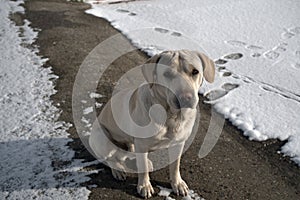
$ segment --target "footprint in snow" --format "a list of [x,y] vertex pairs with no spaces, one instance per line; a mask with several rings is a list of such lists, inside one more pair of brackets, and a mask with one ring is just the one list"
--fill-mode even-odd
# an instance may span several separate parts
[[217,67],[218,72],[220,72],[223,77],[227,77],[232,76],[232,73],[230,71],[226,70],[226,67],[222,66],[218,66],[217,64],[216,68]]
[[[277,59],[280,55],[281,52],[285,52],[287,50],[288,44],[285,42],[281,42],[270,50],[267,51],[263,53],[264,57],[269,59],[273,60]],[[294,37],[296,35],[300,34],[300,27],[292,27],[294,28],[284,29],[286,30],[282,33],[281,34],[281,38],[285,40]]]
[[130,11],[123,9],[117,9],[116,11],[123,13],[129,13]]
[[299,69],[300,69],[300,62],[296,62],[298,63],[294,63],[293,66],[294,68]]
[[205,96],[209,101],[213,101],[221,98],[228,94],[229,92],[233,90],[239,86],[238,84],[228,83],[226,83],[221,86],[222,89],[219,89],[213,90],[207,93]]
[[225,55],[224,57],[225,59],[236,60],[237,60],[243,57],[243,54],[239,53],[231,53],[233,54]]
[[215,61],[215,64],[220,65],[226,64],[227,62],[227,61],[223,59],[219,59]]
[[255,58],[262,56],[261,55],[260,53],[259,53],[254,53],[250,55]]
[[221,75],[224,77],[228,77],[232,75],[232,73],[228,71],[225,72]]
[[280,55],[280,53],[285,52],[287,49],[288,44],[284,42],[283,42],[281,43],[280,43],[274,47],[270,50],[267,51],[263,53],[264,57],[268,58],[269,59],[273,60],[277,59]]
[[222,66],[217,66],[217,70],[220,72],[224,71],[225,69],[226,71],[226,67]]
[[182,36],[182,34],[178,32],[174,32],[167,29],[157,27],[155,28],[154,29],[154,30],[160,33],[165,34],[171,32],[173,33],[169,34],[176,37],[178,37]]
[[270,50],[266,52],[265,51],[264,56],[267,58],[273,60],[279,57],[281,55],[277,52],[272,50]]
[[172,32],[171,35],[174,36],[178,37],[182,36],[182,34],[178,32]]
[[229,60],[237,60],[243,57],[243,54],[239,53],[233,53],[226,55],[219,59],[215,61],[214,60],[215,64],[220,65],[226,64],[228,61]]
[[224,42],[232,46],[238,47],[242,47],[246,49],[248,49],[252,51],[257,51],[253,53],[250,55],[255,58],[260,57],[262,55],[260,51],[264,50],[263,49],[263,47],[256,45],[249,44],[249,45],[245,42],[237,40],[229,40]]
[[115,11],[122,13],[126,13],[130,16],[134,16],[137,15],[137,14],[124,9],[118,9]]
[[287,50],[287,48],[288,44],[286,43],[280,43],[274,47],[273,50],[277,52],[283,52]]
[[207,93],[205,96],[209,101],[213,101],[221,98],[227,94],[228,94],[228,92],[224,90],[220,89],[215,89],[217,90],[213,90]]
[[230,41],[226,41],[224,42],[233,46],[239,47],[243,47],[247,49],[254,50],[262,50],[263,48],[263,47],[256,45],[249,44],[249,46],[246,42],[235,40],[228,40]]
[[296,34],[287,30],[281,34],[281,38],[284,39],[288,39],[294,37]]
[[221,86],[224,90],[228,92],[238,87],[240,85],[236,84],[230,83],[226,83]]
[[245,48],[252,50],[261,50],[264,48],[256,45],[246,45]]
[[[227,44],[238,47],[243,47],[247,49],[253,50],[258,52],[253,53],[250,55],[255,58],[262,56],[260,55],[264,55],[264,57],[268,59],[273,60],[277,59],[280,55],[280,53],[285,52],[287,49],[288,44],[285,42],[280,43],[271,49],[268,50],[263,53],[262,53],[258,51],[263,50],[263,47],[262,47],[255,45],[249,45],[245,42],[236,40],[225,41]],[[300,34],[300,27],[294,27],[286,29],[285,29],[283,33],[281,33],[281,38],[285,40],[292,38],[295,36]]]
[[162,28],[154,28],[155,31],[162,33],[168,33],[169,31],[169,30]]

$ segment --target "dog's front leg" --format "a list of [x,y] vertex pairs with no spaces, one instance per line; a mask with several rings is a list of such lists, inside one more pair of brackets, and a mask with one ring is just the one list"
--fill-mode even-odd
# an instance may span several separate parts
[[139,148],[139,145],[136,145],[137,159],[136,158],[137,163],[138,175],[138,179],[137,192],[142,196],[146,198],[150,198],[154,192],[154,190],[150,182],[149,174],[148,157],[147,159],[148,153],[139,153],[142,152],[146,152]]
[[181,178],[180,171],[180,160],[182,152],[184,147],[184,143],[181,143],[174,146],[173,146],[168,149],[170,161],[174,161],[170,164],[169,169],[170,177],[171,181],[171,185],[173,190],[177,195],[182,194],[180,195],[186,196],[188,193],[188,187],[184,180]]

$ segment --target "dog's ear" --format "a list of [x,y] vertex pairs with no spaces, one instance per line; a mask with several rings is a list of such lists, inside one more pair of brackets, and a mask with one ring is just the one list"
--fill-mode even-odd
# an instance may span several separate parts
[[209,82],[210,83],[212,83],[214,81],[215,73],[215,65],[214,63],[209,57],[202,53],[197,52],[198,57],[200,58],[204,69],[203,68],[203,73],[205,80]]
[[154,82],[154,78],[156,71],[156,66],[159,61],[161,57],[161,54],[158,54],[154,56],[147,60],[145,64],[142,67],[142,71],[143,75],[148,83],[150,83],[150,84]]

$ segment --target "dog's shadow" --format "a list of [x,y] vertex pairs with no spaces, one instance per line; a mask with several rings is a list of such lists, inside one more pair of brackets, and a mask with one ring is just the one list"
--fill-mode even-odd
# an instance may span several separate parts
[[[102,164],[100,164],[105,169],[97,174],[90,175],[91,179],[89,184],[96,185],[97,185],[98,190],[99,188],[103,189],[107,189],[113,192],[118,191],[122,193],[125,193],[132,197],[137,197],[135,198],[143,199],[137,192],[136,185],[137,187],[137,182],[138,180],[137,175],[128,174],[128,175],[125,181],[119,181],[113,178],[110,168]],[[158,196],[159,190],[157,186],[165,187],[166,188],[170,188],[170,184],[166,182],[151,180],[151,183],[155,191],[154,197]]]
[[[98,193],[102,193],[104,188],[106,192],[108,191],[112,193],[115,193],[116,191],[120,192],[124,194],[125,193],[131,197],[132,198],[144,199],[137,192],[137,188],[136,190],[138,179],[137,174],[130,174],[132,173],[127,174],[126,180],[125,181],[121,181],[117,180],[112,176],[111,169],[106,165],[102,163],[97,163],[99,164],[92,166],[97,169],[101,169],[98,173],[89,175],[89,177],[92,179],[86,183],[84,183],[90,186],[94,186],[94,187],[90,189],[96,194]],[[155,191],[155,193],[152,197],[158,196],[159,190],[158,186],[166,188],[171,188],[171,184],[166,181],[160,181],[152,179],[151,183]],[[94,158],[93,157],[86,149],[84,152],[81,152],[81,156],[85,157],[85,158],[90,161]],[[161,172],[152,172],[157,175],[157,173],[161,173]],[[165,169],[162,169],[163,173],[164,173]],[[150,173],[150,177],[151,175],[153,173]]]
[[[125,181],[119,181],[115,179],[112,175],[111,170],[108,166],[100,162],[92,166],[91,165],[91,170],[96,169],[100,172],[88,175],[91,179],[87,182],[82,185],[84,186],[91,187],[92,193],[96,195],[100,193],[104,193],[109,194],[115,193],[116,195],[121,193],[125,193],[131,198],[144,199],[138,194],[136,189],[138,180],[137,174],[128,173]],[[152,187],[155,191],[154,198],[158,196],[159,190],[158,186],[166,188],[171,188],[170,183],[166,180],[157,180],[163,177],[167,179],[168,175],[168,169],[162,169],[155,172],[150,173],[150,177],[152,176],[156,177],[151,180]],[[76,144],[77,148],[75,157],[79,159],[83,159],[90,162],[96,159],[82,146]],[[80,142],[75,140],[75,143]]]

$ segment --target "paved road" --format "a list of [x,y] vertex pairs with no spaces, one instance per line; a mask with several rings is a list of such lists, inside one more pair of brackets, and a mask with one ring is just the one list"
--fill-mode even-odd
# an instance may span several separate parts
[[[284,199],[291,200],[300,198],[300,169],[290,160],[276,153],[284,143],[274,140],[260,143],[247,140],[240,132],[227,121],[221,136],[212,152],[205,158],[199,159],[197,155],[208,127],[211,113],[211,107],[203,102],[202,97],[200,104],[201,114],[201,121],[197,135],[191,146],[184,155],[182,161],[182,175],[192,189],[207,200],[214,199]],[[56,83],[57,94],[52,97],[53,101],[60,104],[62,111],[61,120],[72,122],[71,98],[73,85],[76,74],[80,65],[89,52],[98,44],[118,32],[104,20],[84,13],[89,6],[82,3],[69,3],[64,0],[31,0],[25,2],[26,12],[25,17],[32,22],[32,27],[41,29],[37,43],[40,47],[41,55],[50,59],[46,64],[52,66],[54,73],[60,77]],[[90,182],[98,186],[92,189],[90,199],[139,199],[135,190],[137,180],[136,176],[130,176],[126,182],[118,182],[114,181],[107,167],[99,165],[95,168],[104,168],[103,172],[93,176]],[[98,87],[100,93],[109,97],[113,86],[120,76],[132,67],[142,64],[147,59],[146,55],[139,51],[134,51],[123,56],[112,63]],[[75,128],[71,128],[70,133],[74,141],[69,145],[77,152],[75,157],[89,160],[94,160],[84,148],[78,138]],[[151,174],[152,184],[169,187],[167,168]],[[101,101],[105,103],[108,99],[102,97]],[[156,195],[153,199],[164,199]]]

